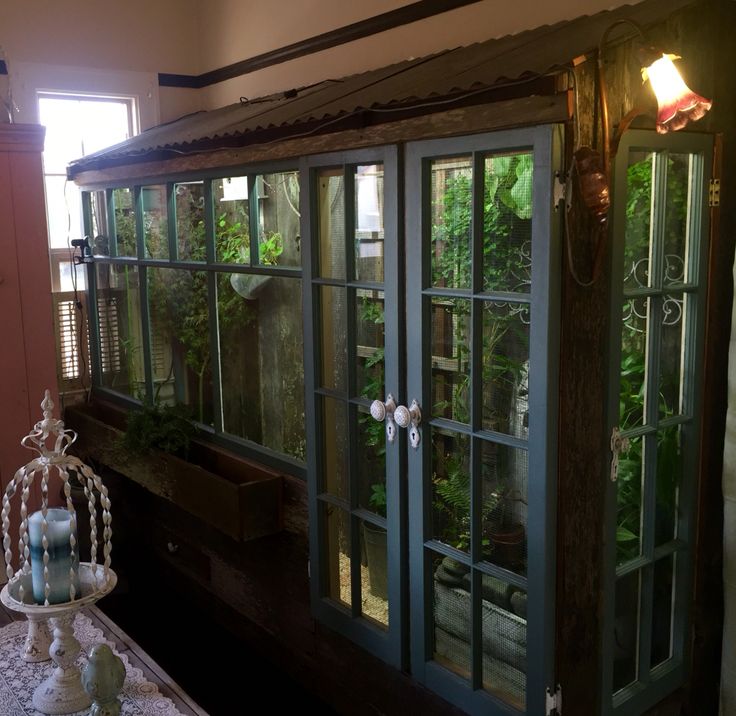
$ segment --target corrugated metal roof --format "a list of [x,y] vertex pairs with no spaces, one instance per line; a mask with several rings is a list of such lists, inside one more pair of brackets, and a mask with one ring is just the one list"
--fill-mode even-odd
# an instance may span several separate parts
[[320,122],[330,123],[360,111],[397,109],[479,90],[491,89],[513,82],[544,75],[569,65],[571,60],[594,49],[601,35],[610,24],[622,18],[632,19],[645,26],[660,22],[680,8],[692,4],[693,0],[646,0],[636,5],[625,5],[615,9],[448,51],[336,80],[328,80],[300,90],[233,104],[219,109],[197,113],[151,129],[122,143],[87,156],[70,164],[69,175],[73,176],[88,169],[100,168],[127,158],[133,161],[157,152],[185,153],[206,141],[241,138],[243,144],[259,141],[257,136],[267,130],[284,129],[284,137],[298,130],[299,125]]

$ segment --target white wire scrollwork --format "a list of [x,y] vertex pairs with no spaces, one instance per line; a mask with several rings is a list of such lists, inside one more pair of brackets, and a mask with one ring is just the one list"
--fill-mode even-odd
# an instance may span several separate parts
[[[648,301],[646,296],[629,298],[624,305],[623,314],[623,323],[632,331],[643,333],[645,329],[639,323],[648,319]],[[678,298],[669,294],[663,294],[661,307],[662,313],[661,319],[664,326],[675,326],[682,320],[684,308],[684,298]],[[650,261],[648,257],[632,262],[630,269],[624,278],[624,284],[628,289],[637,288],[647,288],[649,284],[649,265]],[[684,283],[685,265],[683,259],[675,254],[667,254],[664,258],[664,285],[675,285]]]

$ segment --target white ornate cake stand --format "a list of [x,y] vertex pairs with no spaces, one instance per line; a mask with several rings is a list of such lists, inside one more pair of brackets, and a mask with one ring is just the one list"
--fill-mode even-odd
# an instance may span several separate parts
[[112,569],[84,562],[79,564],[80,598],[68,602],[46,606],[33,603],[32,577],[30,572],[19,572],[1,589],[0,600],[9,609],[23,613],[31,620],[39,621],[47,618],[53,630],[54,639],[49,649],[49,655],[56,665],[52,675],[36,688],[33,697],[33,707],[42,713],[52,715],[73,713],[88,708],[92,702],[82,686],[80,671],[75,663],[81,647],[74,634],[73,623],[75,612],[94,603],[112,590],[117,582],[117,576]]

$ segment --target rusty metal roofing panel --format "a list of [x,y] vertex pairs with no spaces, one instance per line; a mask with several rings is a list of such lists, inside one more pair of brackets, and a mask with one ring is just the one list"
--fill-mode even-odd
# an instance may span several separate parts
[[335,120],[362,110],[383,109],[480,90],[549,73],[570,65],[571,59],[595,49],[601,35],[610,24],[621,18],[632,19],[645,26],[661,21],[694,0],[646,0],[641,3],[574,19],[412,60],[336,80],[327,80],[307,88],[237,103],[218,109],[197,113],[151,129],[122,143],[87,156],[70,164],[70,174],[76,174],[94,163],[97,167],[106,159],[133,158],[153,152],[169,150],[186,152],[189,145],[206,141],[233,137],[307,123]]

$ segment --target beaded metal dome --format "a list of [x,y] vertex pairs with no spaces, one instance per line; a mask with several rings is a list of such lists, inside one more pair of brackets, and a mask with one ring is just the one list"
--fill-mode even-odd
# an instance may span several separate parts
[[[33,557],[29,524],[28,505],[32,483],[40,475],[41,505],[38,524],[40,537],[39,557],[42,549],[43,577],[42,602],[36,593],[36,602],[48,606],[51,590],[49,564],[54,509],[49,506],[49,486],[55,479],[61,479],[68,517],[68,540],[71,559],[67,557],[68,573],[68,602],[85,597],[87,592],[110,591],[116,578],[110,567],[111,540],[112,534],[110,504],[107,488],[90,467],[74,456],[65,453],[78,437],[75,431],[65,429],[63,421],[52,417],[54,404],[47,389],[42,403],[43,419],[36,423],[32,431],[22,439],[21,444],[37,453],[37,457],[18,470],[6,489],[2,501],[2,528],[4,553],[9,587],[18,582],[15,592],[20,603],[31,603],[32,595],[28,594]],[[71,485],[74,475],[83,488],[89,512],[90,546],[89,558],[80,564],[79,545],[76,537],[78,524],[77,515],[72,499]],[[20,489],[20,522],[18,543],[19,569],[15,572],[11,533],[12,499]],[[102,515],[102,565],[97,564],[98,543],[97,516],[99,503]],[[80,565],[84,574],[81,583],[79,577]]]

